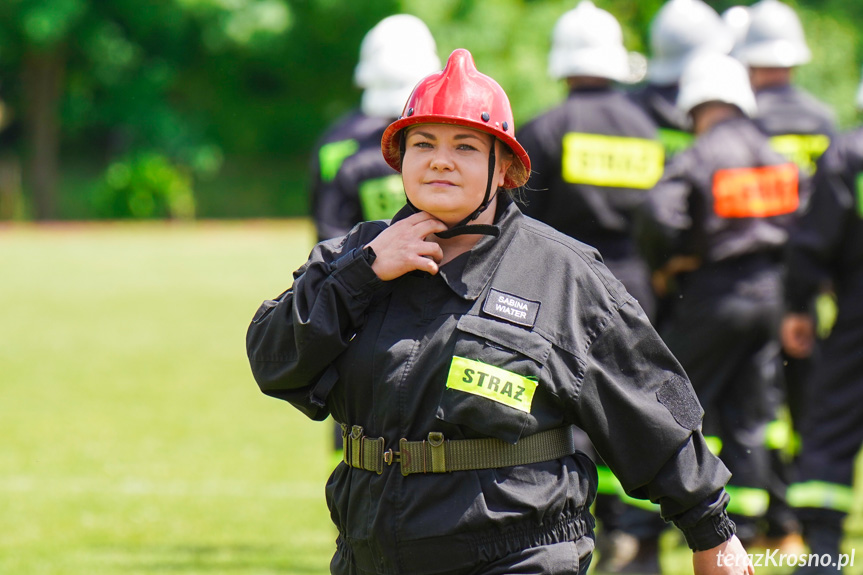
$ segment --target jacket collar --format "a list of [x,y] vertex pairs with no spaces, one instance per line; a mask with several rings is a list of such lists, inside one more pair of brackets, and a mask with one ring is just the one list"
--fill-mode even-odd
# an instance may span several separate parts
[[[472,249],[440,267],[438,275],[456,295],[466,300],[473,301],[479,297],[496,271],[505,252],[517,233],[523,215],[515,203],[510,198],[508,194],[499,193],[495,217],[493,225],[500,230],[499,237],[484,235]],[[394,223],[415,213],[410,206],[405,206],[391,219]]]

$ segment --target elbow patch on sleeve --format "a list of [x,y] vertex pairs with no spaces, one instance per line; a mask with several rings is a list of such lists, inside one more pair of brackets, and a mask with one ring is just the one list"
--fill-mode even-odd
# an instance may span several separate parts
[[700,427],[703,414],[702,408],[690,384],[687,380],[676,375],[671,375],[662,385],[656,393],[657,400],[669,411],[677,423],[683,427],[692,431],[696,430]]

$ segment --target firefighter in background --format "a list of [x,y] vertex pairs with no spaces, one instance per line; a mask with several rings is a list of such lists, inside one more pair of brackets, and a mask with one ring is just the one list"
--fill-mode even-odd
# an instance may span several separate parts
[[[519,139],[532,158],[532,173],[527,185],[525,213],[599,250],[606,265],[639,302],[649,318],[653,321],[655,308],[649,270],[639,254],[633,235],[633,217],[645,194],[662,176],[664,155],[653,121],[613,83],[627,81],[630,76],[629,56],[624,46],[621,27],[613,15],[586,0],[582,0],[577,6],[560,17],[554,26],[548,68],[551,77],[567,82],[568,96],[563,103],[532,120],[519,131]],[[579,435],[580,448],[590,453],[598,465],[600,479],[595,511],[604,531],[597,570],[615,571],[631,552],[632,542],[624,541],[618,523],[622,508],[620,483],[598,457],[584,437]],[[656,511],[651,511],[652,520],[663,523]]]
[[[658,126],[659,137],[665,150],[666,162],[691,145],[693,139],[689,118],[676,106],[680,76],[688,59],[699,50],[709,50],[728,54],[734,44],[734,35],[717,12],[702,0],[668,0],[658,11],[651,21],[650,32],[651,57],[648,64],[647,84],[632,93],[633,100],[648,113]],[[666,315],[666,309],[672,304],[673,288],[663,297],[657,297],[656,326],[661,325]]]
[[[658,127],[658,137],[664,149],[666,163],[690,146],[693,139],[690,129],[690,119],[677,106],[680,76],[688,59],[698,50],[708,50],[726,53],[732,49],[735,40],[732,32],[714,9],[701,0],[668,0],[653,17],[650,27],[651,56],[648,64],[646,84],[630,93],[631,99],[648,114]],[[666,527],[654,510],[624,496],[623,501],[627,503],[618,520],[619,531],[614,539],[619,545],[615,550],[617,557],[611,565],[601,560],[598,567],[607,572],[651,574],[660,572],[659,549],[659,536]],[[655,313],[653,319],[658,328],[663,323],[673,302],[671,290],[659,297],[653,295]]]
[[[404,204],[404,193],[400,177],[384,160],[380,152],[380,141],[386,127],[399,116],[412,89],[421,78],[441,67],[434,39],[423,21],[413,15],[397,14],[383,19],[366,34],[361,44],[359,61],[355,69],[354,81],[363,91],[360,108],[339,121],[322,137],[311,160],[310,189],[311,209],[319,241],[344,235],[359,222],[391,218]],[[336,424],[333,439],[336,460],[340,459],[342,444],[341,428]]]
[[384,162],[379,149],[381,137],[386,127],[401,113],[403,105],[415,84],[426,75],[440,69],[441,65],[434,39],[423,21],[413,15],[397,14],[383,19],[367,33],[361,44],[359,61],[355,69],[354,81],[363,91],[360,107],[339,121],[322,136],[311,159],[310,180],[311,209],[319,241],[343,235],[361,221],[390,218],[404,203],[404,194],[398,174]]
[[820,155],[827,149],[836,129],[834,115],[830,108],[792,83],[795,68],[811,61],[811,53],[807,45],[801,23],[793,9],[777,0],[762,0],[748,8],[749,22],[744,38],[733,54],[748,67],[752,87],[756,96],[758,111],[755,121],[769,137],[773,147],[811,174]]
[[649,270],[639,254],[633,235],[633,217],[647,190],[653,187],[662,175],[664,156],[662,147],[656,138],[656,127],[647,114],[629,100],[624,92],[614,86],[613,82],[625,82],[629,76],[628,54],[624,46],[621,28],[614,16],[587,0],[582,0],[576,8],[563,14],[554,26],[548,71],[553,78],[566,81],[569,91],[566,101],[529,122],[519,131],[520,140],[531,156],[533,165],[524,212],[599,250],[607,266],[639,302],[649,318],[653,318],[654,305]]
[[660,294],[671,275],[675,277],[679,296],[667,322],[661,328],[662,337],[685,368],[705,409],[705,433],[717,435],[719,455],[733,473],[728,488],[733,500],[729,508],[743,541],[753,541],[768,506],[769,460],[764,441],[765,428],[773,416],[767,395],[780,371],[779,325],[782,315],[782,252],[800,202],[800,168],[776,152],[750,118],[756,114],[756,104],[744,66],[730,56],[707,52],[694,56],[682,74],[678,108],[691,117],[696,140],[691,148],[675,156],[667,166],[664,176],[648,196],[640,235],[644,251],[655,271],[655,285]]
[[727,53],[732,49],[734,39],[732,34],[716,11],[701,0],[668,0],[655,15],[650,26],[650,39],[651,55],[648,65],[646,85],[632,93],[632,97],[651,117],[659,128],[659,136],[669,159],[675,154],[689,146],[692,140],[687,117],[676,106],[680,76],[687,60],[696,51],[703,49]]
[[[818,157],[826,150],[836,130],[832,110],[792,83],[795,68],[810,61],[811,56],[799,18],[790,7],[776,0],[763,0],[748,8],[749,22],[745,37],[735,54],[748,68],[758,107],[756,123],[770,138],[771,146],[796,163],[808,174],[814,172]],[[799,440],[800,423],[808,406],[804,387],[818,354],[805,358],[797,358],[784,354],[784,379],[774,392],[776,406],[787,406],[788,416],[771,423],[766,439],[773,459],[774,476],[765,545],[794,552],[800,549],[799,527],[785,500],[785,491],[792,478],[788,460]],[[817,303],[814,299],[810,304],[814,308]]]
[[[821,359],[815,366],[807,383],[810,406],[803,424],[802,449],[797,462],[797,477],[788,489],[788,501],[795,508],[802,524],[804,538],[812,554],[830,556],[828,564],[800,569],[802,573],[836,573],[843,534],[843,521],[852,509],[854,464],[863,442],[863,277],[863,126],[836,139],[820,160],[813,180],[814,190],[795,234],[789,241],[787,285],[788,314],[783,322],[782,339],[787,353],[794,357],[805,357],[812,353],[815,343],[816,323],[809,304],[814,296],[826,289],[834,291],[839,312],[829,336],[820,343]],[[858,109],[863,110],[863,86],[862,82],[857,100]]]

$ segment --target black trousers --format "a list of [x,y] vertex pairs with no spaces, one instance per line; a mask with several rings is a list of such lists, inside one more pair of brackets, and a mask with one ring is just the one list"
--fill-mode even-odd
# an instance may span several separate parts
[[[755,529],[755,522],[765,510],[751,505],[741,511],[737,504],[750,501],[749,496],[754,493],[766,503],[773,475],[764,437],[767,424],[775,417],[775,404],[771,397],[781,378],[780,346],[778,331],[783,309],[780,267],[765,259],[750,258],[746,260],[703,268],[681,278],[679,295],[662,332],[665,341],[685,369],[705,411],[704,424],[705,434],[718,436],[722,442],[720,457],[733,474],[728,487],[733,500],[729,507],[744,535],[747,521],[751,522],[750,531]],[[735,502],[735,488],[740,493],[748,492]]]
[[840,316],[829,337],[822,342],[820,359],[810,379],[808,399],[809,407],[802,427],[802,449],[799,457],[796,478],[797,482],[818,481],[848,486],[853,484],[855,459],[863,444],[863,322],[858,318],[844,318]]

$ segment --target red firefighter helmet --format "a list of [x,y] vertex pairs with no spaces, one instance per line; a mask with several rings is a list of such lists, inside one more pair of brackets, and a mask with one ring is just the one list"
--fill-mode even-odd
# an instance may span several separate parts
[[507,95],[496,81],[477,70],[470,52],[464,49],[457,49],[451,54],[443,71],[431,74],[419,82],[410,96],[400,118],[390,124],[383,134],[381,146],[384,158],[390,166],[399,171],[401,167],[400,139],[402,130],[413,125],[434,123],[458,125],[476,129],[491,134],[509,147],[514,155],[513,161],[506,174],[504,188],[514,188],[526,184],[530,173],[530,162],[527,152],[515,139],[513,115]]

